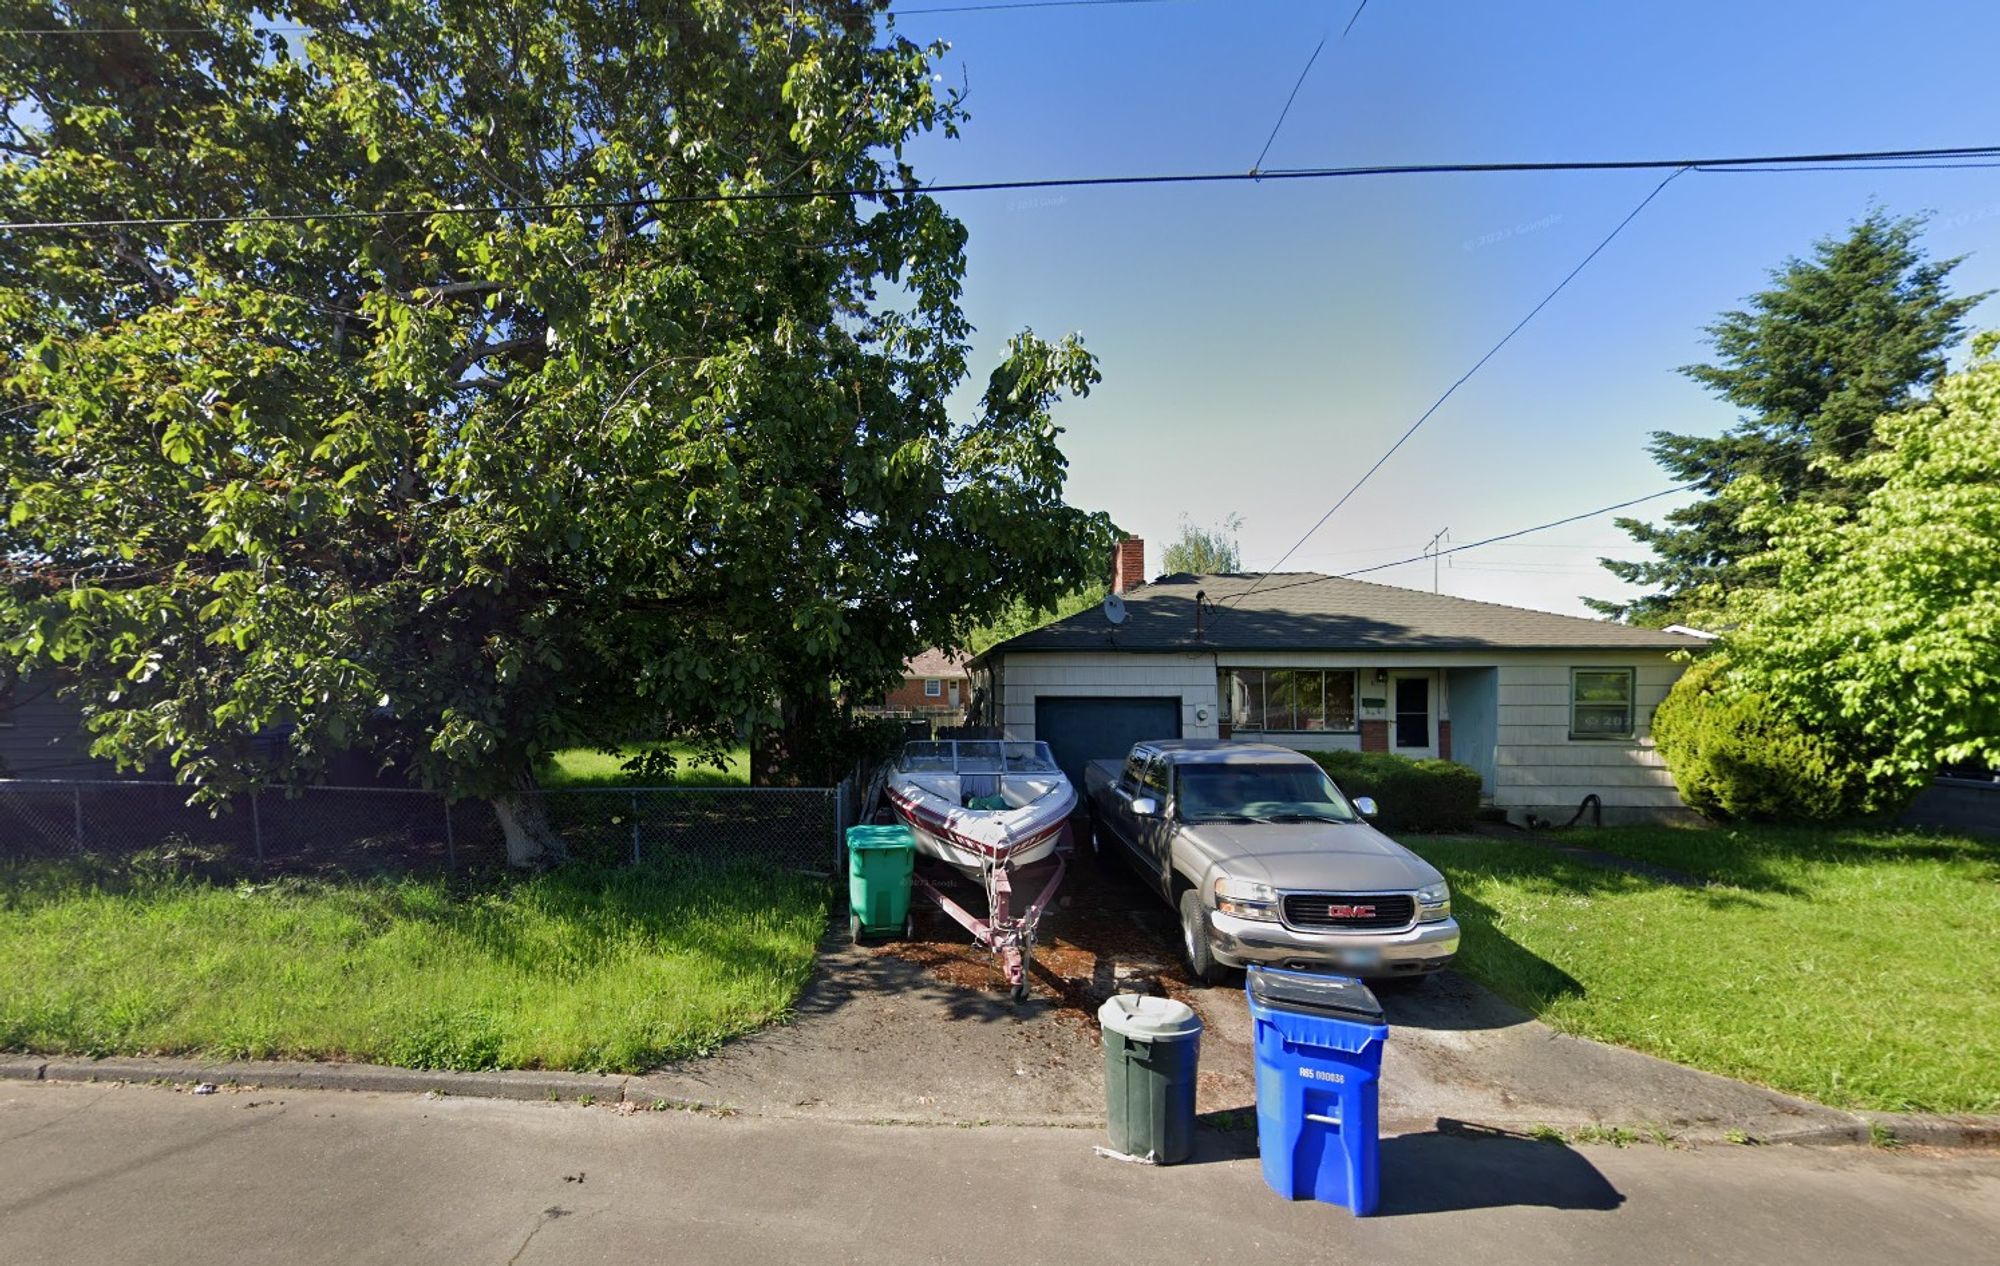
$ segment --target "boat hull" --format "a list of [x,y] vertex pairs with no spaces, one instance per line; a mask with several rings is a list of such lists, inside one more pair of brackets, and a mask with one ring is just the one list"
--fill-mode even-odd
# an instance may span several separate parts
[[887,802],[898,819],[912,829],[919,852],[947,863],[972,876],[996,866],[1023,866],[1048,858],[1060,844],[1077,801],[1073,788],[1066,783],[1055,792],[1024,807],[999,811],[964,809],[920,790],[891,784],[886,790]]

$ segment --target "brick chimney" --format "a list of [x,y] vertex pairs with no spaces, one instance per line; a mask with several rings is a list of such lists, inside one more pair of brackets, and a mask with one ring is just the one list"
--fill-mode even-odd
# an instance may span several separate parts
[[1145,584],[1145,544],[1142,538],[1127,537],[1116,545],[1111,592],[1121,594]]

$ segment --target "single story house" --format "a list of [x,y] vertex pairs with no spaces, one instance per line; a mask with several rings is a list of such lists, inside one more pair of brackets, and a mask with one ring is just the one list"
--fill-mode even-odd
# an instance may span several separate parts
[[1648,732],[1653,711],[1683,670],[1674,653],[1704,646],[1701,637],[1550,613],[1313,573],[1168,575],[1143,584],[1143,543],[1121,544],[1113,584],[1123,611],[1089,610],[1000,643],[971,660],[976,722],[998,726],[1008,738],[1045,740],[1074,780],[1086,761],[1121,756],[1134,741],[1173,737],[1257,739],[1305,750],[1352,749],[1456,760],[1479,771],[1486,801],[1518,822],[1531,815],[1566,822],[1588,794],[1599,797],[1606,822],[1676,818],[1688,814]]
[[888,693],[880,706],[884,711],[906,713],[947,713],[955,716],[963,712],[970,698],[970,681],[966,658],[932,648],[905,662],[903,683]]

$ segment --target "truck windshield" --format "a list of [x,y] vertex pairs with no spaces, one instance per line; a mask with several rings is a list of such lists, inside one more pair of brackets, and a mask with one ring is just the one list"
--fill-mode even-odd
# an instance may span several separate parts
[[1277,764],[1265,765],[1232,764],[1204,765],[1185,765],[1176,770],[1178,815],[1185,822],[1226,820],[1355,822],[1359,817],[1323,771],[1312,765]]

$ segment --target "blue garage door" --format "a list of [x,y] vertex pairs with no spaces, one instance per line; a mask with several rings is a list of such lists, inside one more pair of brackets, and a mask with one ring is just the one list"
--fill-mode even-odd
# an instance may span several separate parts
[[1179,696],[1149,697],[1077,697],[1037,696],[1035,708],[1036,737],[1048,743],[1056,760],[1082,795],[1084,766],[1088,761],[1123,758],[1133,744],[1144,741],[1179,738],[1182,733],[1182,705]]

